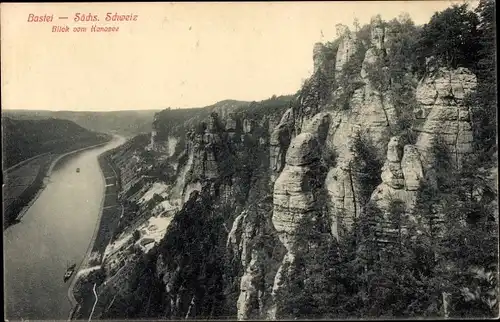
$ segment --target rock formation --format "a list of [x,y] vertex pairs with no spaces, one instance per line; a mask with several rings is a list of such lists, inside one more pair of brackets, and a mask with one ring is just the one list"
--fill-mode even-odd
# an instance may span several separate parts
[[390,137],[390,129],[396,120],[395,111],[388,97],[388,92],[376,89],[370,81],[369,74],[369,67],[382,59],[384,42],[384,29],[374,20],[372,25],[371,40],[371,46],[366,53],[358,80],[358,88],[354,90],[349,103],[349,109],[335,112],[329,134],[330,145],[338,152],[337,166],[329,171],[327,178],[327,185],[332,206],[335,212],[331,214],[332,220],[332,230],[336,236],[339,225],[348,230],[354,219],[361,210],[357,188],[351,164],[354,156],[350,143],[353,137],[361,130],[370,137],[377,148],[380,158],[384,158],[384,152]]
[[271,295],[274,278],[281,263],[279,260],[284,255],[284,249],[277,237],[274,227],[271,222],[272,209],[268,199],[264,199],[255,206],[242,212],[235,220],[228,237],[228,245],[240,261],[243,272],[240,282],[240,291],[237,302],[237,314],[239,320],[265,318],[270,302],[269,298]]
[[475,75],[467,69],[461,67],[454,70],[443,68],[439,68],[433,71],[422,80],[417,87],[416,96],[420,106],[415,112],[415,116],[417,120],[417,126],[416,130],[419,134],[417,143],[416,144],[423,158],[424,167],[428,168],[432,162],[432,157],[429,152],[434,141],[439,137],[444,141],[453,157],[455,162],[460,165],[464,155],[471,152],[472,146],[472,130],[470,120],[470,112],[464,104],[464,98],[474,90],[477,84],[477,80]]
[[403,152],[399,137],[392,137],[388,145],[387,153],[387,157],[383,167],[381,176],[382,182],[375,190],[371,199],[381,210],[387,210],[391,200],[395,199],[403,201],[409,210],[413,207],[420,182],[423,178],[423,171],[418,152],[414,145],[406,145]]
[[321,70],[324,72],[323,68],[324,68],[325,57],[325,53],[326,47],[321,43],[317,43],[314,45],[313,52],[313,59],[314,73],[315,73]]
[[273,198],[273,212],[272,221],[281,242],[286,247],[286,253],[283,259],[283,263],[276,275],[273,289],[274,295],[278,290],[283,272],[283,265],[293,262],[294,258],[306,250],[307,246],[303,241],[308,240],[311,234],[328,236],[328,230],[330,226],[328,219],[324,216],[325,212],[326,191],[324,184],[327,169],[321,164],[321,149],[324,144],[331,117],[327,114],[319,113],[304,128],[304,132],[295,137],[292,141],[286,155],[286,165],[274,185]]
[[335,68],[335,73],[337,81],[339,76],[342,71],[343,66],[349,61],[354,54],[356,49],[356,35],[350,32],[347,26],[341,25],[340,24],[336,26],[337,28],[337,35],[341,38],[340,42],[336,57]]
[[286,156],[286,163],[285,167],[276,181],[274,187],[274,202],[273,223],[280,237],[281,242],[284,244],[288,251],[291,251],[294,239],[302,232],[299,223],[303,216],[316,216],[321,207],[318,203],[317,191],[321,186],[321,173],[319,172],[320,150],[320,146],[317,138],[310,133],[303,133],[293,139]]
[[371,19],[371,43],[376,49],[380,50],[384,50],[385,48],[385,29],[382,21],[380,16],[376,16]]
[[329,171],[325,182],[328,192],[330,208],[331,226],[332,233],[336,238],[340,238],[345,231],[343,230],[350,230],[354,220],[359,214],[360,210],[360,205],[357,201],[358,192],[357,192],[355,180],[353,176],[353,171],[351,165],[352,157],[348,159],[339,160],[337,166]]
[[271,181],[273,184],[277,177],[282,170],[285,165],[286,152],[290,143],[291,138],[292,134],[294,121],[293,110],[292,108],[289,108],[282,117],[279,123],[276,127],[271,134],[270,139],[270,161]]

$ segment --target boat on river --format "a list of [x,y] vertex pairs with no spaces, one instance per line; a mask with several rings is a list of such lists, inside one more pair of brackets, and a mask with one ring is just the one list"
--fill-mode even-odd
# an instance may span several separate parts
[[77,168],[76,171],[78,174],[80,172],[80,168]]
[[64,282],[66,282],[73,274],[75,270],[76,266],[76,264],[72,264],[72,265],[68,267],[65,274],[64,275]]

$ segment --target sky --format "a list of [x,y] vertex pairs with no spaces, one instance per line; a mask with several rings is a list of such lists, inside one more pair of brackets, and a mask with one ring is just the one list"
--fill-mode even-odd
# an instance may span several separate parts
[[[380,14],[384,20],[390,20],[407,11],[417,25],[426,23],[434,13],[461,1],[427,1],[272,2],[196,3],[125,3],[1,4],[1,35],[2,109],[101,111],[201,107],[226,99],[257,101],[276,95],[294,94],[313,70],[312,51],[314,43],[330,41],[336,38],[335,25],[341,23],[351,27],[356,17],[361,25],[369,23],[371,17]],[[108,12],[112,14],[137,16],[137,21],[104,21]],[[53,22],[28,22],[30,13],[36,16],[53,15]],[[100,27],[119,27],[117,32],[90,32],[93,25]],[[81,16],[96,15],[99,21],[73,21],[78,12]],[[68,27],[70,32],[52,32],[53,26]],[[87,27],[87,32],[74,32],[74,27]]]

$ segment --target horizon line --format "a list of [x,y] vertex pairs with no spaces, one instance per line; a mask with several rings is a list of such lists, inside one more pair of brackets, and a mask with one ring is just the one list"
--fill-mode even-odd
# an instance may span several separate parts
[[257,102],[261,102],[272,99],[273,97],[277,98],[287,96],[294,96],[297,94],[293,93],[289,94],[274,95],[270,97],[264,99],[258,100],[248,100],[228,99],[224,99],[208,105],[202,106],[178,107],[151,108],[145,109],[128,109],[106,110],[70,110],[72,109],[63,110],[36,109],[16,108],[1,108],[1,112],[8,111],[14,111],[47,112],[96,112],[100,113],[111,112],[141,111],[161,111],[167,109],[196,109],[210,107],[219,103],[229,101],[243,102],[248,103]]

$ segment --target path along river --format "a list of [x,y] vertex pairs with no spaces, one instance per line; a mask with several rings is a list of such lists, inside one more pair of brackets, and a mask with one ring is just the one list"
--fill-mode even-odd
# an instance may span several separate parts
[[[48,178],[46,186],[23,216],[21,222],[10,227],[4,233],[4,300],[5,316],[7,320],[46,319],[67,320],[71,306],[67,296],[69,283],[64,283],[63,276],[70,263],[80,263],[85,255],[98,220],[104,191],[104,180],[97,159],[98,155],[124,143],[125,139],[121,137],[116,137],[106,145],[75,153],[63,159],[55,165],[52,172]],[[80,167],[80,173],[75,171]]]

